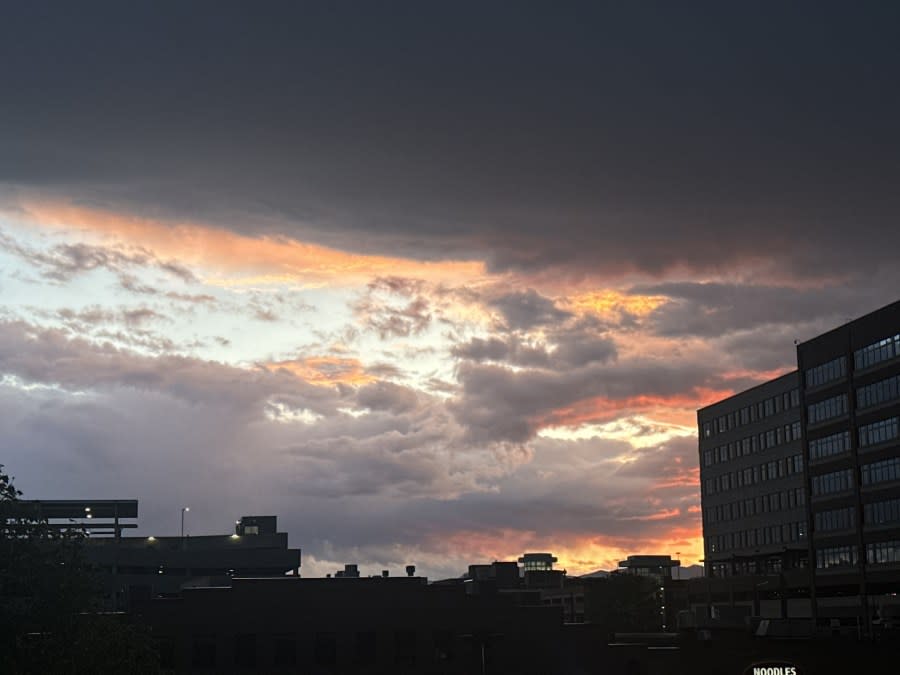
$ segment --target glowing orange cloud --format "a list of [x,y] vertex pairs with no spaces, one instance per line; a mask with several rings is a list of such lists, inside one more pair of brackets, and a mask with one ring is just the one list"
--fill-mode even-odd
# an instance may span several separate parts
[[595,397],[583,400],[566,407],[554,410],[547,414],[530,421],[538,428],[602,423],[612,421],[626,414],[641,412],[659,421],[682,426],[693,427],[696,423],[696,410],[731,395],[733,391],[697,388],[690,394],[682,394],[671,396],[659,396],[649,395],[615,399],[603,397]]
[[[670,488],[691,487],[698,487],[700,483],[699,478],[699,467],[687,469],[681,468],[670,475],[655,483],[652,487],[655,490]],[[680,458],[675,458],[677,464]]]
[[309,383],[319,386],[332,386],[336,384],[344,384],[358,386],[374,382],[377,378],[367,373],[359,360],[350,358],[328,357],[312,357],[308,358],[267,363],[265,367],[276,370],[283,370],[291,373]]
[[725,381],[742,380],[755,380],[763,382],[778,378],[790,371],[782,367],[767,371],[757,371],[745,369],[729,371],[721,374],[721,378]]
[[485,272],[483,263],[459,261],[427,262],[395,257],[353,254],[284,237],[252,237],[198,223],[169,223],[130,215],[80,207],[62,203],[34,202],[25,204],[23,208],[35,224],[56,230],[79,231],[115,245],[138,246],[149,250],[162,259],[173,259],[204,271],[206,283],[225,286],[271,284],[356,285],[381,275],[397,275],[432,280],[451,279],[455,281],[482,276]]
[[683,565],[695,564],[704,558],[701,528],[697,525],[693,527],[672,527],[663,537],[643,536],[638,532],[619,537],[613,537],[588,533],[565,533],[542,537],[531,531],[506,528],[494,531],[477,531],[469,530],[434,534],[428,539],[427,549],[443,551],[448,556],[456,557],[464,550],[472,563],[489,563],[495,561],[513,561],[526,552],[540,551],[551,552],[558,558],[557,568],[566,570],[571,575],[580,575],[601,569],[612,570],[629,555],[644,554],[679,555]]
[[623,312],[636,316],[642,317],[648,314],[668,300],[663,296],[641,295],[633,295],[614,290],[599,290],[586,292],[571,296],[564,303],[567,308],[579,314],[594,314],[604,318],[615,318],[616,313]]

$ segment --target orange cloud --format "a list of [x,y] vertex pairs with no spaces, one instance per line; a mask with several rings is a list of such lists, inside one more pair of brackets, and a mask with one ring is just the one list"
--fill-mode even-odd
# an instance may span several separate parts
[[567,570],[570,575],[580,575],[601,569],[612,570],[629,555],[644,554],[679,555],[683,565],[697,564],[703,557],[702,531],[699,526],[671,528],[665,537],[645,537],[637,533],[619,537],[610,537],[588,533],[563,533],[559,535],[542,537],[531,531],[506,528],[498,531],[462,531],[435,534],[429,541],[428,550],[438,549],[453,557],[465,550],[472,564],[515,560],[525,552],[542,551],[553,553],[559,560],[555,567]]
[[658,421],[682,426],[693,427],[696,423],[696,410],[731,395],[733,391],[698,388],[691,394],[681,394],[669,397],[649,395],[615,399],[600,397],[585,399],[564,408],[557,409],[532,421],[539,428],[558,426],[574,426],[609,422],[628,414],[642,413]]
[[582,314],[594,314],[606,318],[614,318],[619,312],[623,312],[640,317],[645,316],[661,305],[668,301],[665,296],[639,295],[626,294],[615,290],[599,290],[586,292],[569,297],[564,305],[572,311]]
[[358,386],[374,382],[377,378],[366,372],[361,362],[357,359],[333,357],[311,357],[309,358],[266,363],[265,368],[286,371],[314,385],[321,386],[332,386],[338,384],[344,384]]
[[129,215],[53,202],[29,202],[22,206],[34,224],[55,230],[76,231],[98,238],[108,244],[143,247],[162,259],[175,259],[186,265],[203,270],[206,283],[225,286],[270,284],[355,285],[380,275],[398,275],[437,281],[447,279],[457,281],[484,276],[484,263],[465,261],[426,262],[397,257],[353,254],[284,237],[264,236],[252,237],[204,224],[184,222],[165,222]]
[[767,371],[758,371],[746,369],[732,370],[721,374],[721,378],[725,381],[744,380],[756,380],[763,382],[778,378],[791,371],[784,368],[778,368]]
[[[699,478],[699,467],[687,469],[680,469],[674,473],[655,483],[652,487],[654,490],[670,488],[685,487],[698,487],[700,483]],[[676,464],[680,458],[675,458]],[[690,507],[687,511],[693,512]]]

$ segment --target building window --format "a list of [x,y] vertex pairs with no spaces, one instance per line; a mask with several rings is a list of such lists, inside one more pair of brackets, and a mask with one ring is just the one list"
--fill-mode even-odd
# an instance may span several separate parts
[[855,524],[856,512],[855,507],[847,507],[845,508],[831,510],[815,513],[815,527],[817,531],[825,531],[844,530],[855,529]]
[[809,423],[813,424],[841,416],[846,414],[848,409],[848,398],[846,394],[841,394],[807,406],[808,410]]
[[212,668],[216,666],[216,640],[215,636],[209,635],[195,635],[192,641],[192,654],[191,663],[193,668]]
[[827,569],[839,567],[847,567],[856,566],[858,562],[856,546],[840,546],[820,549],[816,550],[816,567],[819,569]]
[[850,451],[850,438],[849,431],[844,431],[821,438],[811,440],[809,444],[810,458],[814,460],[839,454]]
[[356,634],[354,661],[355,665],[366,665],[368,666],[375,665],[377,656],[377,637],[375,631],[363,631]]
[[284,667],[295,667],[297,664],[297,647],[294,635],[288,634],[280,634],[273,637],[274,649],[274,665]]
[[900,397],[900,376],[895,376],[857,389],[857,408],[865,408],[896,400]]
[[337,661],[337,639],[335,633],[320,632],[315,635],[314,650],[314,660],[316,665],[335,665]]
[[888,500],[864,504],[864,514],[865,524],[875,526],[891,524],[900,522],[900,499]]
[[821,495],[837,493],[853,489],[852,470],[847,469],[812,477],[812,491],[813,495]]
[[900,457],[896,457],[889,459],[864,465],[862,465],[861,470],[862,485],[867,485],[893,481],[900,479]]
[[883,443],[898,438],[898,417],[893,417],[888,419],[879,421],[859,427],[858,431],[859,435],[859,447],[867,447]]
[[435,631],[433,635],[434,651],[434,660],[438,663],[445,663],[453,661],[454,653],[454,634],[450,631],[442,630],[440,631]]
[[413,631],[397,631],[395,634],[395,663],[403,665],[414,665],[416,661],[416,633]]
[[884,361],[890,360],[900,355],[900,333],[893,336],[880,340],[854,352],[855,366],[857,370],[864,369]]
[[807,388],[813,388],[838,379],[843,378],[846,374],[846,356],[841,356],[833,360],[815,367],[806,370],[805,375]]
[[234,663],[238,668],[247,669],[255,668],[257,659],[256,656],[256,636],[253,634],[240,634],[235,636],[234,641]]
[[868,564],[875,564],[896,563],[900,562],[900,541],[895,540],[893,541],[880,542],[867,544],[866,548],[867,560]]

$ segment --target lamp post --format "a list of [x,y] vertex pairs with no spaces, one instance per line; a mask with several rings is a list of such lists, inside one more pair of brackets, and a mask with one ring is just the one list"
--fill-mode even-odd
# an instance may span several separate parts
[[676,578],[680,580],[680,552],[676,552],[676,559],[678,563],[676,566]]
[[185,513],[190,511],[190,507],[182,507],[181,510],[181,537],[183,540],[184,536],[184,525]]

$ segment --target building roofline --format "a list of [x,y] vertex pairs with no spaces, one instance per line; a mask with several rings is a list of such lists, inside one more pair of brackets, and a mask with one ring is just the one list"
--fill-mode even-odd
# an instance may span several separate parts
[[850,325],[869,318],[878,313],[891,308],[895,308],[900,310],[900,299],[880,307],[863,315],[841,324],[812,338],[798,343],[798,347],[818,340],[823,337],[841,330]]
[[757,389],[793,375],[799,375],[799,370],[795,368],[776,377],[735,393],[728,397],[721,399],[718,401],[697,409],[698,414],[711,408],[718,406],[724,402],[741,395],[747,394]]

